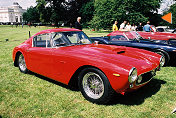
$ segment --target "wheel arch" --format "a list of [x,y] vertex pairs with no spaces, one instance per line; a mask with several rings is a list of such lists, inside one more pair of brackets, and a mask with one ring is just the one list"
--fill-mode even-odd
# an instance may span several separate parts
[[21,53],[22,55],[22,52],[18,51],[18,53],[17,51],[15,55],[14,66],[17,67],[18,67],[18,58]]
[[169,61],[170,60],[170,56],[169,55],[165,50],[161,49],[156,49],[152,51],[155,52],[160,52],[164,54],[164,55],[167,59],[166,65]]
[[90,65],[84,65],[80,67],[74,72],[74,73],[71,78],[68,84],[69,86],[73,86],[74,88],[78,88],[78,78],[79,74],[83,69],[88,68],[95,68],[101,71],[106,75],[100,68]]
[[165,50],[161,49],[154,49],[153,52],[157,52],[158,51],[164,53],[168,58],[170,61],[170,56],[169,55]]

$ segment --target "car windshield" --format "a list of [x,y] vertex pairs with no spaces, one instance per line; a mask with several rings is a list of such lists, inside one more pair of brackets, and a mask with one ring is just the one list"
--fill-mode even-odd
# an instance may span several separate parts
[[122,35],[115,35],[117,36],[112,36],[108,37],[110,41],[113,41],[111,42],[116,41],[125,41],[129,40],[126,36]]
[[87,44],[91,44],[92,42],[84,32],[80,31],[76,31],[74,32],[62,32],[63,35],[67,41],[68,43],[69,41],[70,45],[76,45]]
[[143,39],[140,34],[135,31],[129,31],[131,32],[127,32],[123,33],[126,38],[130,40],[139,40]]
[[113,42],[114,41],[124,41],[135,40],[139,40],[143,39],[141,36],[141,35],[134,31],[129,31],[131,32],[126,32],[118,34],[117,35],[108,37],[109,40]]

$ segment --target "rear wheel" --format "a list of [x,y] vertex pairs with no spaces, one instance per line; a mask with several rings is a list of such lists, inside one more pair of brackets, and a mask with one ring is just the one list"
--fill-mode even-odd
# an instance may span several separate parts
[[28,71],[25,61],[23,54],[20,54],[18,58],[18,66],[20,71],[24,73],[27,73]]
[[111,99],[113,95],[114,91],[111,86],[108,79],[105,74],[101,71],[95,68],[87,68],[83,70],[82,71],[79,76],[79,82],[78,84],[81,92],[84,97],[88,100],[94,103],[100,104],[104,104],[108,103]]

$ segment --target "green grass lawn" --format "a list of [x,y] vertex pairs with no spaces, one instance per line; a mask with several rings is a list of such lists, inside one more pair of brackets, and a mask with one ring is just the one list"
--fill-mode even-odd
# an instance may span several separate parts
[[[123,96],[116,95],[110,105],[99,105],[91,103],[84,99],[79,91],[71,90],[66,86],[58,82],[53,81],[50,79],[32,73],[28,74],[24,74],[19,71],[19,69],[13,66],[12,55],[13,48],[18,45],[24,41],[28,38],[28,33],[30,30],[32,35],[40,31],[51,27],[30,28],[26,26],[23,28],[19,27],[17,28],[9,26],[0,26],[0,118],[13,117],[22,117],[26,118],[31,117],[45,117],[64,118],[68,118],[72,117],[77,118],[118,118],[122,117],[125,118],[162,118],[167,117],[176,118],[176,114],[171,114],[172,110],[176,107],[176,67],[163,67],[161,71],[157,72],[157,74],[152,81],[142,88],[132,93],[129,93]],[[92,32],[88,30],[84,30],[88,36],[103,36],[108,34],[108,32]],[[10,39],[6,43],[5,39]]]

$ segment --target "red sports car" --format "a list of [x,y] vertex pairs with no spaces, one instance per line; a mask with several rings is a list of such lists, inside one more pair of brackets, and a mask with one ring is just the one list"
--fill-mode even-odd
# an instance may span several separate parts
[[70,81],[71,82],[77,82],[80,90],[85,98],[93,103],[102,104],[109,102],[114,91],[118,93],[123,93],[131,91],[139,88],[149,82],[159,68],[160,66],[160,60],[162,60],[161,56],[152,52],[147,51],[128,47],[117,46],[113,46],[100,44],[94,44],[82,31],[75,29],[65,28],[67,29],[50,29],[42,31],[36,34],[18,46],[14,48],[13,53],[13,57],[14,65],[19,67],[19,70],[24,73],[27,73],[29,70],[36,73],[53,79],[68,85]]
[[176,41],[176,34],[175,33],[163,32],[157,32],[156,28],[153,26],[150,27],[152,32],[143,32],[139,31],[138,33],[145,39],[161,40],[168,40],[173,39],[171,40],[175,39]]

